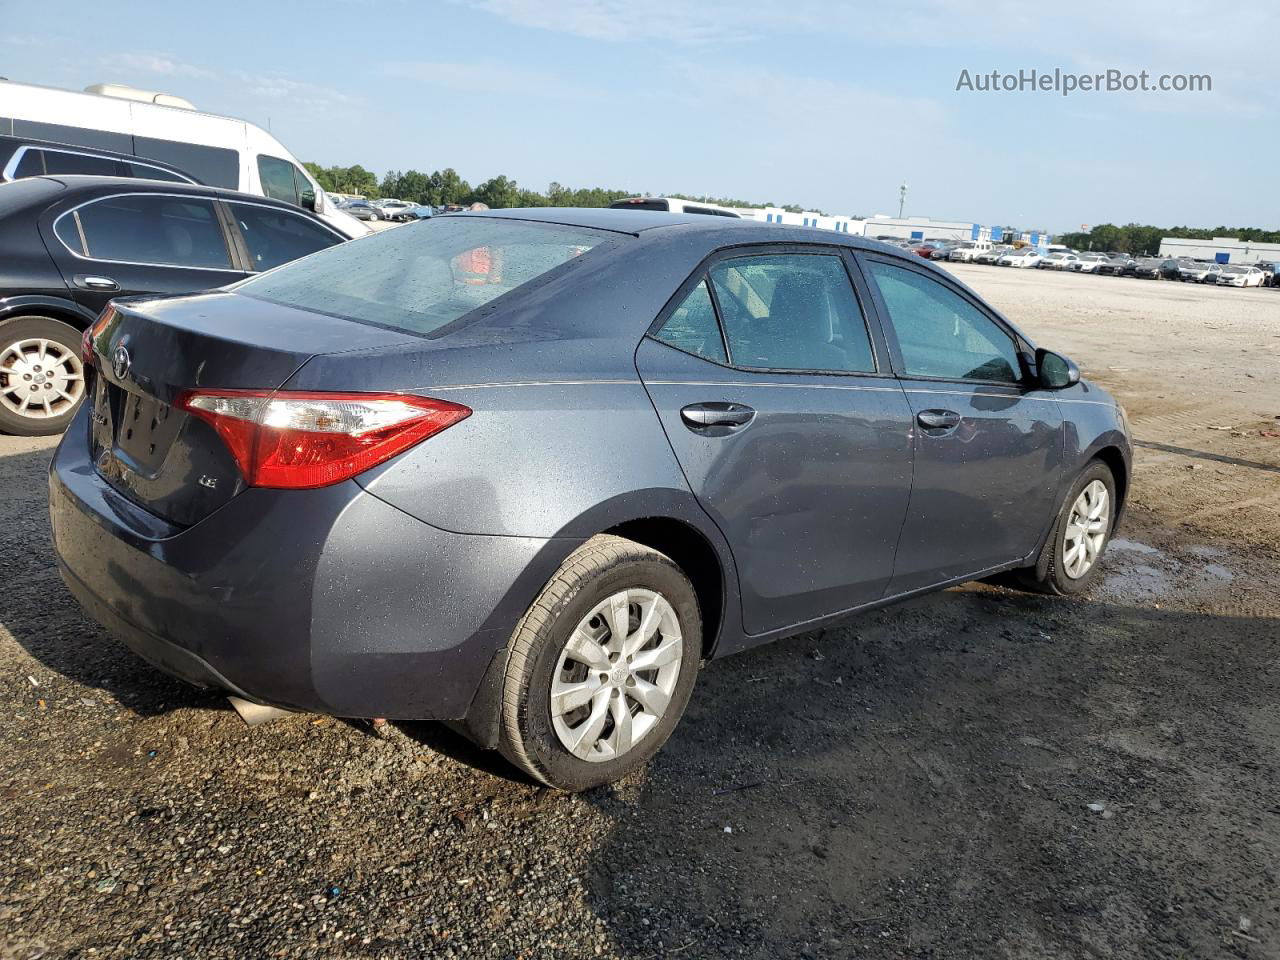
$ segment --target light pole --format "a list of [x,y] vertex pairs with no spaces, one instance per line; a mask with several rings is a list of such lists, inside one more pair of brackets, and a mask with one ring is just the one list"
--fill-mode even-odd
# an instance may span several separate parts
[[902,219],[906,196],[909,187],[905,181],[901,184],[899,192],[900,193],[899,210],[899,219]]

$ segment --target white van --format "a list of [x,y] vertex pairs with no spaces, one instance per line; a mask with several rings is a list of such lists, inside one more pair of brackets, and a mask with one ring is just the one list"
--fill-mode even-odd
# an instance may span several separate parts
[[732,210],[712,204],[690,201],[677,198],[655,197],[634,197],[616,201],[610,204],[610,208],[650,210],[740,218],[739,214]]
[[[113,160],[122,155],[157,161],[199,183],[283,200],[311,210],[344,235],[353,238],[369,234],[371,228],[336,208],[335,204],[280,142],[253,123],[197,111],[190,102],[174,96],[113,84],[96,84],[81,92],[0,80],[0,136],[11,146],[0,179],[15,179],[33,164],[22,164],[27,153],[47,150],[50,142],[75,148],[58,159],[64,166],[72,156],[90,164],[96,160],[95,149]],[[62,173],[99,173],[98,169],[61,169]],[[34,143],[28,150],[19,141],[27,138]],[[138,175],[146,176],[145,165],[138,165]]]

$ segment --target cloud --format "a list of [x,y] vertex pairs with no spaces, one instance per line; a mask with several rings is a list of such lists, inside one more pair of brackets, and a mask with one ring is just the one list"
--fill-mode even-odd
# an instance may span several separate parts
[[522,26],[568,34],[592,40],[623,41],[657,41],[682,45],[695,45],[738,40],[748,35],[740,27],[732,6],[712,0],[691,4],[682,0],[649,0],[645,3],[626,0],[559,0],[549,3],[544,0],[460,0],[466,5]]
[[120,52],[100,58],[102,65],[109,70],[151,74],[161,76],[200,78],[208,79],[215,76],[215,72],[182,61],[165,54],[146,52]]
[[10,35],[8,36],[0,37],[0,43],[12,46],[31,48],[46,48],[52,46],[53,42],[51,38],[43,36],[25,35]]
[[516,67],[503,63],[481,61],[469,63],[442,62],[392,63],[384,69],[388,76],[464,94],[487,94],[510,97],[579,101],[599,99],[601,95],[592,87],[565,79],[546,71]]
[[280,73],[256,73],[236,71],[229,75],[227,82],[239,84],[244,92],[261,99],[284,104],[291,108],[310,113],[320,113],[358,105],[361,101],[360,97],[325,86],[297,80]]

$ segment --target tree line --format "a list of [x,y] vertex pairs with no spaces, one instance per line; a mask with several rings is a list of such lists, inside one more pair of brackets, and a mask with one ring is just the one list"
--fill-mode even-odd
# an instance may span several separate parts
[[1078,250],[1111,251],[1150,256],[1158,254],[1161,240],[1165,237],[1196,239],[1210,239],[1214,237],[1235,237],[1247,242],[1280,243],[1280,232],[1251,228],[1219,226],[1211,229],[1193,228],[1182,226],[1166,228],[1131,223],[1123,226],[1099,224],[1087,232],[1064,233],[1058,237],[1058,242]]
[[[308,161],[304,166],[322,188],[331,192],[362,195],[370,199],[392,197],[433,207],[481,202],[492,208],[523,207],[604,207],[617,200],[638,195],[635,191],[600,188],[570,188],[553,181],[544,193],[522,187],[514,180],[500,174],[474,187],[451,167],[428,174],[415,170],[389,171],[379,180],[373,172],[360,165],[324,167]],[[761,208],[775,205],[724,198],[670,194],[674,197],[730,207]],[[804,212],[804,207],[788,203],[780,208],[795,213]]]

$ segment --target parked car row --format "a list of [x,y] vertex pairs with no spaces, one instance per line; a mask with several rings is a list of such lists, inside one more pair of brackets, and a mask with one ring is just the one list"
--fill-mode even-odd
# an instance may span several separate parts
[[961,252],[962,248],[954,248],[949,259],[980,264],[1051,270],[1094,275],[1163,279],[1241,287],[1280,287],[1280,281],[1275,264],[1222,264],[1185,258],[1135,257],[1119,252],[1079,252],[1061,249],[1043,253],[1032,247],[996,246],[986,250]]
[[363,198],[349,198],[341,201],[337,208],[360,220],[413,221],[432,217],[436,212],[431,206],[413,203],[391,198],[376,199],[371,201]]

